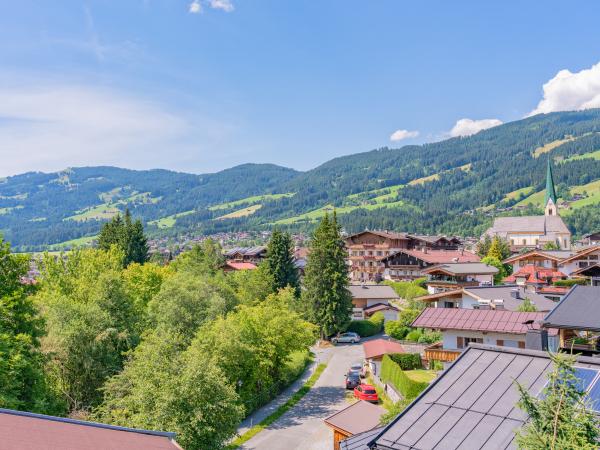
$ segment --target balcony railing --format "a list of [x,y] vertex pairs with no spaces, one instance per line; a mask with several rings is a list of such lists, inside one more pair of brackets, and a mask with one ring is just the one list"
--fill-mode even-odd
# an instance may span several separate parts
[[462,352],[459,350],[446,350],[442,348],[442,343],[436,343],[429,346],[424,349],[424,358],[429,361],[434,361],[451,362],[455,360]]

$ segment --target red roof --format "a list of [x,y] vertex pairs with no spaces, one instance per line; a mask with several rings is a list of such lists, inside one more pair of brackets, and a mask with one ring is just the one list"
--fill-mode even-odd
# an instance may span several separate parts
[[479,262],[480,258],[478,255],[464,250],[435,250],[427,249],[426,251],[418,250],[400,250],[407,254],[431,264],[437,264],[459,262]]
[[510,283],[514,283],[517,278],[526,278],[526,283],[537,284],[547,284],[549,279],[553,282],[559,280],[566,279],[567,275],[562,272],[549,268],[544,268],[530,264],[526,265],[510,276],[505,278],[504,281]]
[[546,314],[542,312],[519,312],[504,310],[497,310],[491,309],[487,310],[475,309],[451,308],[437,308],[427,307],[422,312],[412,324],[412,327],[436,329],[471,330],[475,331],[496,332],[518,334],[526,334],[527,330],[527,326],[523,324],[525,321],[534,320],[533,328],[538,329],[539,327],[538,322],[542,320]]
[[131,429],[75,420],[35,414],[24,412],[0,409],[0,435],[2,439],[0,446],[3,450],[41,449],[67,449],[90,450],[102,449],[119,450],[174,450],[181,449],[174,440],[174,433],[165,433]]
[[399,344],[395,342],[382,339],[375,339],[377,340],[368,341],[363,343],[363,347],[366,359],[370,359],[385,355],[385,354],[400,353],[404,353],[404,348]]
[[225,265],[234,270],[252,270],[257,268],[258,267],[254,264],[247,262],[235,262],[227,261]]

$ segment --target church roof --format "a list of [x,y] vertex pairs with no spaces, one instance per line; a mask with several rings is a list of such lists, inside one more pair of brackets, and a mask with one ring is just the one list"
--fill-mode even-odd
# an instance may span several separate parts
[[527,216],[505,217],[499,217],[495,219],[492,227],[488,230],[488,234],[505,234],[511,232],[530,232],[538,234],[565,233],[571,234],[560,216],[556,215],[551,216]]
[[545,200],[544,205],[548,205],[548,200],[551,199],[556,206],[557,204],[557,197],[555,189],[552,170],[550,157],[548,157],[547,167],[546,182],[546,187]]

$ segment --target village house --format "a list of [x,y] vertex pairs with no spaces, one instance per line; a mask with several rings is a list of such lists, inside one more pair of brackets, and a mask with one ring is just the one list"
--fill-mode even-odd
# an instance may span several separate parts
[[574,286],[555,308],[543,319],[542,326],[546,329],[559,329],[559,346],[563,351],[581,353],[589,356],[600,355],[600,287],[594,286]]
[[533,265],[528,265],[521,268],[516,272],[504,279],[504,283],[513,283],[519,286],[525,287],[527,291],[539,293],[549,299],[558,302],[567,291],[569,287],[555,286],[554,283],[568,278],[566,274],[555,269],[541,267]]
[[[545,250],[535,249],[527,252],[516,254],[504,260],[502,264],[508,264],[512,265],[512,273],[517,273],[518,271],[526,266],[533,266],[548,269],[560,270],[564,272],[561,261],[575,254],[575,250]],[[567,276],[571,274],[566,273]]]
[[498,272],[498,268],[479,262],[472,263],[457,263],[439,264],[424,269],[420,272],[427,277],[426,285],[429,293],[432,294],[453,290],[468,286],[490,286],[494,284],[494,277]]
[[[402,412],[386,426],[373,429],[353,436],[340,443],[340,450],[384,450],[439,449],[449,450],[516,449],[516,431],[528,421],[528,415],[517,405],[521,397],[515,382],[519,384],[533,396],[539,396],[548,379],[547,374],[554,369],[548,352],[472,344],[453,364],[426,389]],[[575,363],[576,373],[584,390],[593,396],[600,386],[600,362],[599,358],[579,357]]]
[[255,264],[248,262],[226,261],[222,267],[223,272],[231,272],[245,270],[253,270],[258,268]]
[[544,312],[550,311],[555,307],[556,303],[542,295],[535,292],[528,292],[523,287],[515,285],[488,286],[478,286],[465,287],[450,291],[442,292],[420,297],[416,300],[427,304],[429,307],[440,308],[485,309],[493,309],[513,311],[517,311],[526,298],[536,307],[537,311]]
[[600,263],[600,245],[596,245],[582,249],[571,255],[563,259],[559,263],[559,268],[569,276],[576,275],[582,269],[594,266]]
[[429,236],[383,231],[364,231],[345,237],[345,243],[348,253],[348,261],[350,278],[354,281],[380,281],[383,277],[383,267],[379,260],[402,249],[426,248],[435,249],[457,249],[461,243],[458,238],[441,236]]
[[376,312],[382,312],[386,320],[397,320],[399,310],[391,303],[401,299],[392,287],[385,285],[369,284],[363,283],[361,284],[351,284],[348,288],[352,295],[352,302],[353,306],[352,317],[353,320],[361,320],[369,317]]
[[267,247],[265,246],[256,246],[254,247],[236,247],[225,251],[224,255],[226,260],[236,262],[248,262],[257,265],[266,257]]
[[0,447],[4,450],[41,449],[86,449],[139,450],[147,449],[160,450],[182,450],[175,440],[175,433],[128,428],[92,422],[5,409],[0,409],[0,430],[2,430],[2,442]]
[[333,450],[339,450],[341,441],[350,437],[373,429],[379,426],[381,417],[386,411],[383,407],[364,401],[360,400],[335,413],[324,420],[325,424],[333,429]]
[[[526,348],[527,332],[532,329],[540,329],[539,324],[546,314],[541,312],[521,312],[495,309],[425,308],[419,316],[413,322],[411,326],[417,328],[423,328],[442,332],[442,342],[425,348],[425,359],[429,361],[434,360],[446,362],[455,360],[462,351],[471,343],[520,348]],[[559,347],[556,337],[556,330],[549,330],[549,348],[555,350]],[[526,322],[530,322],[529,326]]]
[[381,369],[381,365],[383,357],[388,354],[403,353],[405,352],[404,347],[400,344],[396,342],[382,339],[374,339],[376,340],[367,341],[362,344],[363,346],[364,356],[367,363],[372,374],[379,376]]
[[410,281],[424,276],[422,270],[435,265],[444,264],[470,263],[479,262],[480,258],[475,254],[462,249],[432,249],[425,247],[417,249],[400,250],[382,258],[380,261],[383,279],[397,281]]
[[544,248],[548,243],[562,250],[569,250],[571,246],[571,233],[561,218],[558,213],[557,199],[550,160],[548,158],[544,216],[538,216],[497,217],[492,226],[484,233],[491,237],[499,237],[509,242],[513,252],[517,253],[524,249]]
[[600,245],[600,231],[596,232],[583,235],[581,239],[576,242],[579,246],[583,246]]

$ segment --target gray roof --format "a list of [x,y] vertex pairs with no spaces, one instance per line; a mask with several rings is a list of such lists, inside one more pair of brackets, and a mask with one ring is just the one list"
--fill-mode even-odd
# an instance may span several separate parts
[[374,428],[374,429],[357,434],[340,442],[340,450],[368,450],[367,444],[382,431],[384,427]]
[[499,217],[495,219],[492,227],[487,231],[493,233],[505,234],[509,232],[533,232],[546,234],[555,233],[566,233],[570,234],[570,232],[560,216],[551,215],[553,216],[528,216],[506,217]]
[[466,263],[453,263],[441,264],[427,268],[422,272],[427,273],[434,271],[436,269],[440,269],[457,275],[476,274],[494,274],[498,273],[498,268],[479,262],[468,262]]
[[393,288],[387,285],[379,284],[380,285],[370,284],[357,284],[355,285],[350,285],[348,288],[351,293],[353,298],[380,299],[398,299],[400,298]]
[[[537,310],[543,312],[550,311],[556,307],[557,303],[537,293],[526,291],[521,287],[514,285],[503,285],[497,286],[465,287],[463,290],[467,293],[472,294],[473,296],[487,300],[493,300],[502,299],[505,309],[512,311],[516,311],[526,296],[536,306]],[[522,299],[514,299],[511,294],[517,288]]]
[[[527,415],[517,406],[520,397],[515,384],[515,380],[525,387],[532,395],[538,395],[546,383],[546,375],[553,368],[547,352],[473,344],[446,370],[412,403],[364,447],[349,447],[353,450],[375,449],[380,450],[426,450],[435,448],[447,450],[460,449],[468,450],[485,449],[515,449],[515,430],[521,427],[527,419]],[[600,368],[600,360],[592,358],[579,358],[576,366]]]
[[559,328],[565,328],[583,330],[600,331],[600,287],[596,286],[574,286],[545,318],[543,322],[546,327]]
[[379,419],[386,411],[383,407],[364,401],[360,400],[326,418],[325,423],[336,428],[343,430],[353,435],[376,428],[380,425]]

